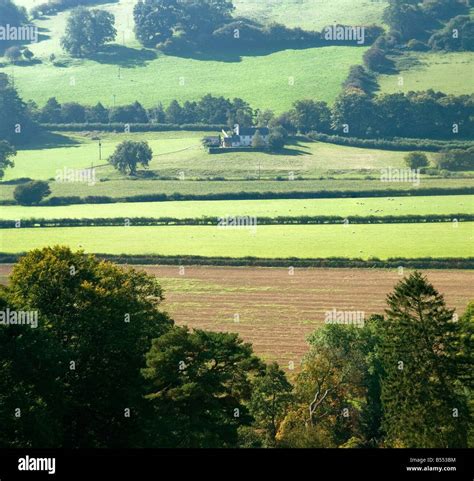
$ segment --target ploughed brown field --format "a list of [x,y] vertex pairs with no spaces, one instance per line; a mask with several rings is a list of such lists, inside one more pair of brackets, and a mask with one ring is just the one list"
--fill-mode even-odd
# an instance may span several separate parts
[[[237,332],[247,341],[252,343],[256,352],[268,360],[277,360],[283,368],[288,369],[292,360],[296,370],[307,349],[306,337],[315,329],[324,324],[325,312],[334,309],[338,311],[361,311],[368,317],[374,313],[384,313],[386,295],[402,277],[397,270],[367,269],[295,269],[292,276],[286,268],[270,268],[188,267],[180,268],[176,266],[139,266],[157,277],[164,289],[165,299],[163,306],[178,324],[202,329]],[[458,314],[462,314],[468,302],[474,298],[474,271],[462,270],[425,270],[424,274],[444,296],[449,307],[456,308]],[[1,265],[0,270],[0,281],[6,282],[11,266]]]

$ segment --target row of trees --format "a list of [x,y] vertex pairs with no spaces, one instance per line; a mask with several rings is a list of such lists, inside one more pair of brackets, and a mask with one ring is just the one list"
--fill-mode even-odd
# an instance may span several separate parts
[[176,327],[171,319],[159,309],[163,294],[154,277],[60,247],[31,251],[15,265],[8,287],[1,287],[0,308],[37,312],[37,328],[14,324],[0,325],[0,345],[4,361],[0,367],[0,447],[205,447],[461,447],[472,446],[472,379],[468,373],[473,360],[474,304],[459,318],[445,304],[443,297],[417,272],[400,281],[388,298],[386,316],[374,316],[362,327],[331,324],[317,330],[310,338],[310,350],[292,384],[278,364],[264,364],[237,335]]
[[174,99],[165,110],[162,104],[146,110],[139,102],[110,109],[99,103],[93,107],[86,107],[74,102],[59,104],[55,98],[49,99],[43,108],[31,108],[34,119],[43,123],[149,123],[228,125],[271,127],[282,126],[289,132],[307,133],[313,131],[325,133],[336,133],[352,137],[369,138],[405,137],[442,139],[469,138],[474,137],[474,97],[470,95],[455,96],[432,91],[386,94],[374,96],[359,87],[360,82],[368,90],[373,78],[361,67],[353,67],[345,88],[331,108],[324,101],[308,100],[296,101],[291,110],[278,116],[269,110],[262,111],[252,109],[248,103],[238,98],[231,100],[208,94],[198,101],[187,101],[181,104]]
[[474,50],[474,23],[468,15],[469,11],[469,3],[461,0],[431,0],[422,2],[410,0],[390,0],[384,14],[384,19],[391,29],[391,34],[398,37],[400,43],[406,43],[414,49],[430,48],[448,50]]
[[76,102],[70,102],[61,104],[54,98],[50,98],[42,108],[34,107],[32,111],[33,116],[38,122],[59,124],[60,123],[157,123],[181,125],[186,124],[233,125],[238,124],[244,126],[252,125],[255,113],[248,103],[238,98],[232,100],[221,97],[216,97],[209,94],[196,101],[187,101],[181,104],[175,99],[165,108],[160,102],[154,107],[146,109],[137,101],[132,104],[108,108],[99,103],[92,107],[83,106]]
[[374,97],[360,89],[355,87],[349,87],[340,94],[331,109],[325,103],[311,100],[296,101],[291,111],[280,116],[282,124],[288,124],[302,132],[316,131],[326,133],[335,132],[345,135],[357,137],[377,138],[403,137],[444,139],[449,138],[472,138],[474,134],[473,116],[474,112],[474,97],[470,95],[455,96],[432,91],[385,94]]

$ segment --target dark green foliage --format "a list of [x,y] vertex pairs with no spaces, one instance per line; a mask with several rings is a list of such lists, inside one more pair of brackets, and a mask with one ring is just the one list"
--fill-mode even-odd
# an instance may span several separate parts
[[[4,361],[0,366],[1,399],[0,408],[1,429],[0,442],[1,447],[130,447],[143,445],[145,441],[143,424],[147,411],[147,405],[143,398],[144,384],[140,369],[145,365],[145,355],[151,344],[151,339],[160,336],[170,328],[173,323],[157,309],[162,295],[156,280],[141,272],[121,269],[114,265],[80,253],[73,253],[64,246],[32,251],[14,267],[9,286],[0,302],[12,309],[33,310],[38,313],[38,327],[34,329],[28,326],[0,326],[0,345]],[[12,422],[14,406],[22,408],[22,416]]]
[[380,73],[390,72],[394,66],[394,62],[387,57],[382,49],[373,46],[364,53],[363,60],[365,65],[370,71]]
[[419,152],[412,152],[407,155],[404,158],[406,165],[412,169],[418,169],[429,166],[429,161],[426,155],[426,154]]
[[113,154],[109,157],[108,162],[114,166],[118,170],[122,173],[127,173],[131,175],[134,175],[139,164],[145,167],[148,165],[152,158],[152,151],[147,142],[123,141],[116,148]]
[[114,40],[117,32],[114,26],[115,18],[111,13],[101,10],[89,10],[83,7],[78,7],[72,11],[67,21],[65,33],[61,40],[62,47],[73,57],[84,57],[98,52],[106,43]]
[[[454,311],[447,308],[443,298],[420,272],[415,272],[397,284],[393,292],[387,298],[388,309],[380,331],[381,338],[379,355],[384,371],[382,386],[382,400],[384,415],[383,426],[387,434],[387,445],[401,447],[437,447],[442,448],[466,446],[467,430],[470,421],[465,394],[460,380],[467,374],[469,367],[468,360],[459,356],[459,349],[464,330],[463,326],[454,315]],[[472,364],[472,350],[468,357]]]
[[327,132],[330,130],[331,116],[331,112],[327,104],[321,101],[307,100],[300,100],[293,103],[293,108],[290,112],[290,116],[293,124],[296,129],[303,133],[311,131]]
[[109,112],[109,123],[148,123],[148,117],[146,111],[139,102],[134,102],[133,104],[112,108]]
[[3,178],[5,169],[8,167],[13,167],[15,162],[11,159],[16,155],[16,150],[7,142],[3,140],[0,140],[0,179]]
[[284,128],[280,126],[281,127],[274,127],[270,129],[268,141],[269,147],[272,150],[278,150],[282,149],[285,145],[288,139],[288,132]]
[[457,149],[442,151],[436,161],[438,168],[443,169],[454,171],[470,171],[474,170],[474,147],[465,150]]
[[399,32],[402,39],[407,41],[411,39],[421,39],[426,38],[427,31],[432,28],[435,24],[434,20],[416,2],[411,2],[391,1],[384,12],[384,19],[393,31]]
[[355,65],[350,68],[349,74],[343,85],[344,89],[351,88],[356,88],[361,90],[369,94],[377,89],[377,84],[375,76],[372,72],[367,71],[363,66],[359,65]]
[[251,419],[245,404],[251,397],[251,377],[262,371],[263,367],[261,361],[253,355],[251,345],[242,342],[236,334],[207,332],[200,330],[190,331],[186,328],[179,327],[154,340],[151,350],[147,355],[147,368],[142,371],[148,383],[147,398],[153,406],[153,418],[150,425],[152,445],[158,447],[235,447],[238,443],[238,427],[250,425]]
[[289,406],[292,401],[292,393],[293,387],[288,381],[283,370],[282,371],[276,362],[266,365],[264,374],[256,378],[252,386],[252,393],[249,405],[250,413],[254,419],[256,428],[264,431],[264,445],[268,447],[272,447],[276,445],[276,437],[278,429],[288,410]]
[[0,140],[5,140],[14,145],[23,144],[30,134],[35,131],[35,126],[31,119],[27,106],[22,100],[18,94],[17,90],[13,86],[8,76],[0,72]]
[[460,15],[450,20],[443,29],[438,31],[431,36],[428,43],[431,48],[435,50],[458,51],[474,51],[474,23],[469,16],[465,15],[465,16]]
[[51,192],[49,186],[47,182],[38,180],[18,185],[14,190],[13,196],[17,202],[22,205],[29,205],[38,204],[43,198],[48,196]]

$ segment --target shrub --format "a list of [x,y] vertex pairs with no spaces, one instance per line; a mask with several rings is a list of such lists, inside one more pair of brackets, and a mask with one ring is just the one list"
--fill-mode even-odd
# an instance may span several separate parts
[[44,181],[33,181],[27,183],[18,185],[14,190],[13,194],[15,199],[19,204],[24,205],[29,205],[38,204],[43,198],[48,196],[51,193],[49,187],[48,183]]
[[425,51],[429,50],[429,47],[424,43],[418,40],[414,39],[413,39],[409,41],[407,45],[408,49],[414,51]]
[[411,168],[412,169],[417,169],[429,166],[429,162],[427,157],[426,154],[419,152],[412,152],[408,154],[407,154],[404,159],[407,166]]

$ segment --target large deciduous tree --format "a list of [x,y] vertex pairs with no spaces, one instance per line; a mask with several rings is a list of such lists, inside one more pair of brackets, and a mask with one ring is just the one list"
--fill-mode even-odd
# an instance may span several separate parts
[[134,141],[122,141],[116,148],[113,154],[109,157],[108,162],[114,166],[118,170],[124,174],[134,175],[136,172],[139,164],[146,167],[152,159],[152,151],[147,142],[141,141],[138,142]]
[[[115,265],[60,246],[29,251],[14,267],[9,286],[0,293],[0,304],[13,310],[37,312],[38,324],[34,330],[27,325],[0,325],[0,347],[2,354],[0,365],[0,422],[2,426],[0,444],[4,447],[128,447],[146,445],[144,425],[148,408],[144,398],[145,388],[141,370],[145,365],[145,355],[153,340],[171,328],[173,322],[159,310],[162,292],[154,277],[132,270],[125,270]],[[21,416],[15,419],[17,406],[21,409]]]
[[149,384],[147,397],[154,409],[153,421],[150,426],[153,446],[163,447],[235,447],[238,443],[238,428],[251,424],[251,417],[245,404],[251,397],[251,378],[264,370],[260,360],[253,354],[251,345],[243,342],[236,334],[208,332],[200,330],[190,332],[187,328],[179,327],[154,340],[152,348],[147,355],[147,367],[143,372]]
[[116,37],[117,32],[114,26],[115,18],[113,14],[102,10],[89,10],[83,7],[77,7],[71,13],[67,21],[65,33],[61,40],[61,45],[68,53],[74,57],[84,57],[98,52],[104,45],[107,42],[113,41]]

